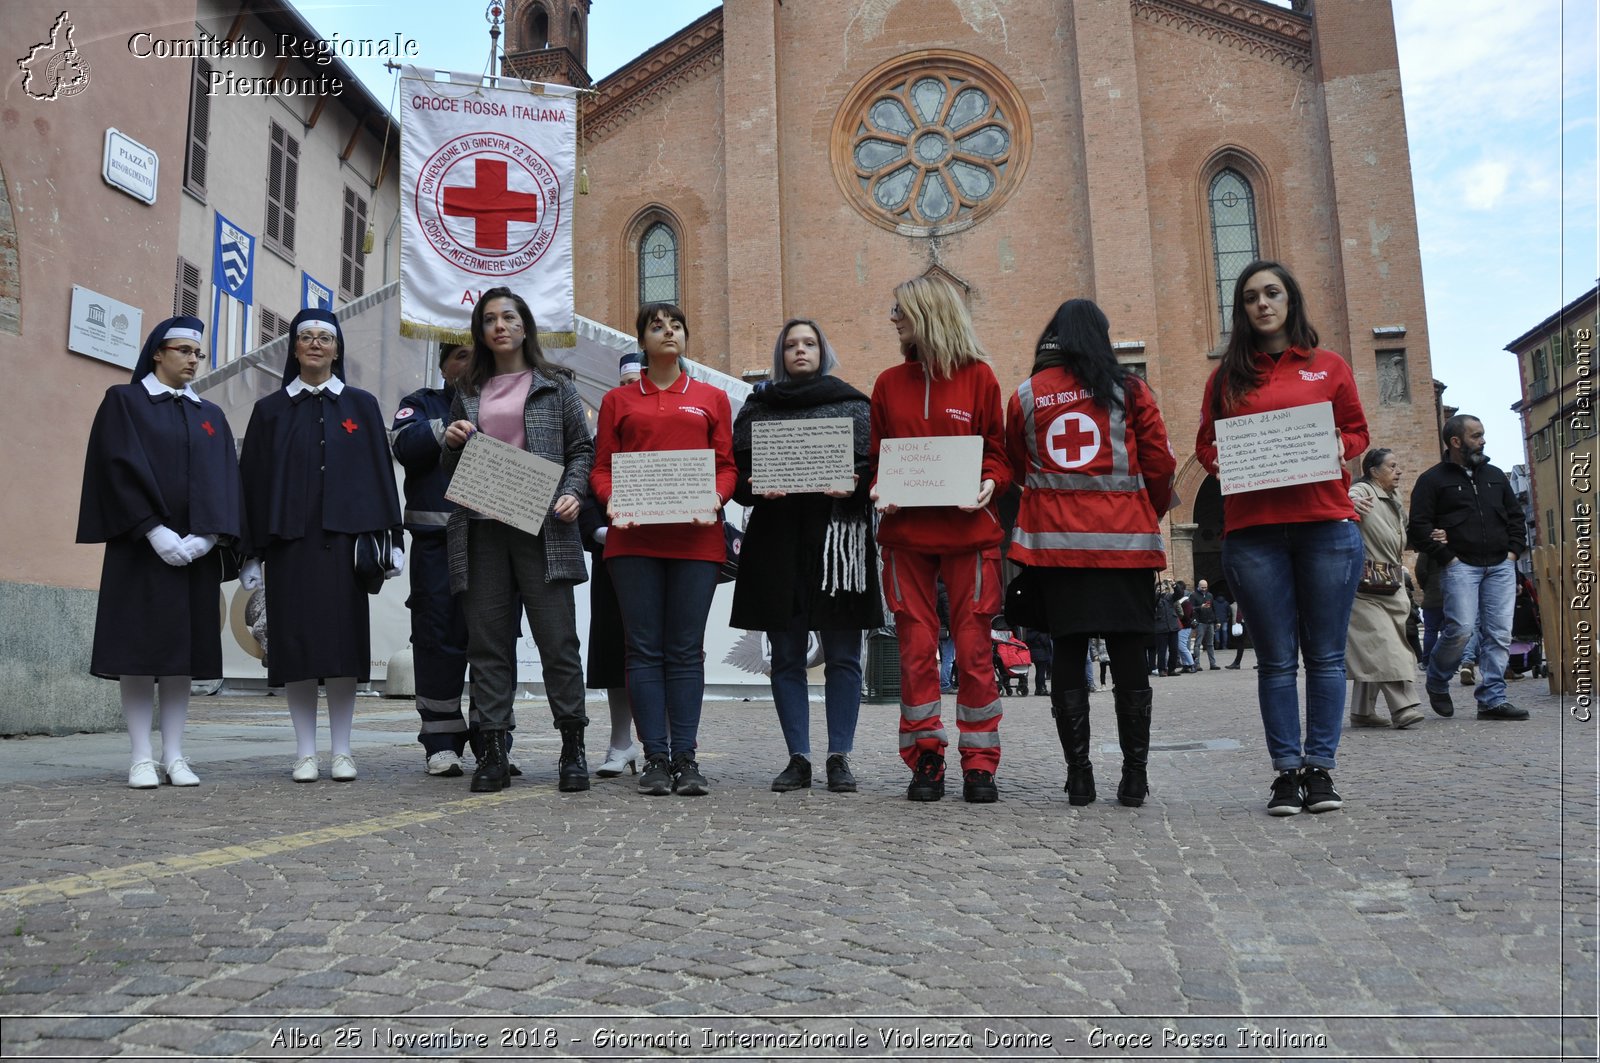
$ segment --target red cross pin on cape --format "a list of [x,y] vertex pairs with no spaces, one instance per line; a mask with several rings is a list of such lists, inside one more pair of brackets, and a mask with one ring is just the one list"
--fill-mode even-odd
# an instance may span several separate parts
[[208,436],[215,436],[215,429],[209,421],[203,421],[201,427],[207,432]]
[[360,426],[350,418],[346,418],[341,424],[348,434],[354,434]]

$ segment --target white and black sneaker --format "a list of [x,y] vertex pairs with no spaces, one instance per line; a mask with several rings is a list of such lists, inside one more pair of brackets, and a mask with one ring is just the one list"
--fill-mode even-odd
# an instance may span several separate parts
[[1342,807],[1342,798],[1334,788],[1329,771],[1316,767],[1304,767],[1301,772],[1300,784],[1304,794],[1304,808],[1314,814],[1338,809]]
[[1267,808],[1268,814],[1274,816],[1288,816],[1297,815],[1304,810],[1304,802],[1300,785],[1300,773],[1292,769],[1280,771],[1272,783],[1271,794]]

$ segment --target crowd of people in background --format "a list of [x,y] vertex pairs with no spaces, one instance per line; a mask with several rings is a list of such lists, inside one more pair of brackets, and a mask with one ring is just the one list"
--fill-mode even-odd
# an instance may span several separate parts
[[[555,773],[560,792],[590,790],[585,689],[605,690],[610,729],[598,777],[634,774],[642,795],[704,796],[712,785],[699,766],[705,631],[730,548],[723,506],[737,501],[747,512],[729,620],[770,646],[770,688],[788,758],[770,784],[780,794],[813,787],[809,667],[820,655],[826,736],[822,775],[832,793],[859,789],[851,759],[862,698],[864,633],[891,621],[900,654],[898,745],[911,802],[944,797],[949,739],[944,698],[952,694],[962,797],[973,804],[998,800],[1004,694],[1047,696],[1062,752],[1069,804],[1096,802],[1090,695],[1108,686],[1120,752],[1116,800],[1132,808],[1148,800],[1153,679],[1240,667],[1249,640],[1270,775],[1267,811],[1275,817],[1342,807],[1333,779],[1350,681],[1348,727],[1406,730],[1425,720],[1416,686],[1419,657],[1432,712],[1452,716],[1451,679],[1471,675],[1479,719],[1526,719],[1506,698],[1507,663],[1538,618],[1530,586],[1519,586],[1514,562],[1526,550],[1520,508],[1504,473],[1487,462],[1482,422],[1461,414],[1442,426],[1445,459],[1419,476],[1406,504],[1397,455],[1372,443],[1348,361],[1320,346],[1298,282],[1282,264],[1260,260],[1238,275],[1227,342],[1200,398],[1196,458],[1214,476],[1223,471],[1216,426],[1229,418],[1329,403],[1339,477],[1223,495],[1222,579],[1170,580],[1160,523],[1174,503],[1175,457],[1157,394],[1115,357],[1107,314],[1088,299],[1066,300],[1040,330],[1027,380],[1005,396],[959,292],[928,275],[895,287],[887,315],[897,353],[866,396],[841,378],[839,357],[816,319],[792,318],[777,331],[770,373],[733,417],[727,393],[690,375],[688,316],[670,302],[641,306],[634,326],[640,352],[625,355],[592,432],[572,374],[545,356],[530,307],[508,287],[486,290],[471,311],[470,342],[439,347],[442,387],[414,390],[386,421],[375,397],[344,382],[345,338],[334,313],[305,309],[292,321],[281,387],[257,402],[238,457],[224,412],[194,392],[204,325],[184,316],[155,326],[129,382],[108,389],[90,436],[77,541],[106,544],[91,672],[118,681],[131,744],[130,788],[198,784],[182,743],[191,681],[222,675],[216,596],[225,579],[263,590],[272,640],[266,680],[284,691],[295,733],[294,782],[318,781],[318,687],[326,693],[334,781],[358,777],[351,744],[357,686],[370,678],[369,596],[408,567],[420,742],[428,775],[460,778],[473,751],[472,793],[493,793],[511,784],[518,639],[524,619],[538,649],[552,725],[562,740]],[[551,462],[560,480],[537,533],[448,502],[444,490],[477,434]],[[852,477],[822,492],[788,493],[763,479],[754,457],[758,425],[816,419],[851,425]],[[615,503],[618,455],[687,449],[711,453],[713,487],[681,522],[643,525]],[[970,438],[981,468],[970,499],[926,506],[880,492],[877,457],[885,440]],[[589,582],[588,662],[577,629],[576,587]],[[1063,418],[1094,446],[1062,443]],[[152,749],[159,691],[161,760]],[[391,461],[404,469],[403,513]],[[1402,555],[1418,552],[1414,583]]]

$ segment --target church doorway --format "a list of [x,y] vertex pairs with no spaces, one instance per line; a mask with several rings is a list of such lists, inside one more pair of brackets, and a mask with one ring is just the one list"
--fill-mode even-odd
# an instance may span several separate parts
[[1193,579],[1196,583],[1205,578],[1214,592],[1226,583],[1222,570],[1221,555],[1223,524],[1223,508],[1219,482],[1214,476],[1206,475],[1197,492],[1193,509],[1195,528],[1193,543]]

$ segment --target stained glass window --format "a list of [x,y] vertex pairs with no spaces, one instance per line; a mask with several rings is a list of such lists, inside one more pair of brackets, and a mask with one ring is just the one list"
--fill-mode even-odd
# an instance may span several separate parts
[[652,302],[679,302],[678,263],[678,242],[675,232],[665,223],[657,222],[648,228],[641,239],[639,247],[639,300],[641,304]]
[[1248,180],[1235,169],[1223,169],[1211,182],[1209,193],[1211,231],[1221,329],[1224,335],[1231,331],[1233,289],[1240,273],[1249,263],[1259,258],[1259,235],[1256,217],[1254,193]]

